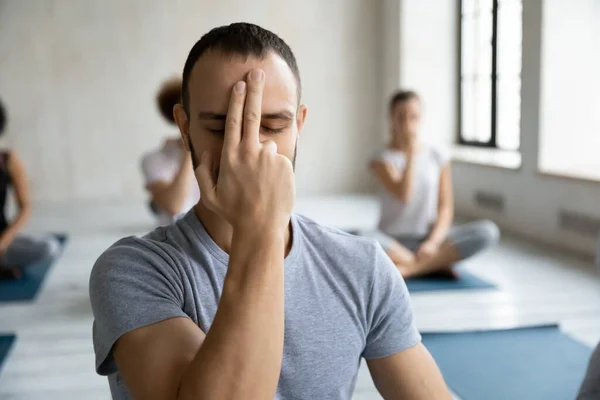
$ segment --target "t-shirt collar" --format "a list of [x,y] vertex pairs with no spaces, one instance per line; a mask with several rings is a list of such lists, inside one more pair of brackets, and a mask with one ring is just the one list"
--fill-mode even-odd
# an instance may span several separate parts
[[[225,265],[228,265],[229,259],[229,255],[215,243],[204,227],[202,223],[198,218],[193,207],[182,219],[181,221],[186,223],[196,235],[211,254]],[[300,248],[302,245],[302,235],[297,216],[293,214],[291,215],[292,235],[292,245],[290,251],[284,261],[284,266],[288,267],[294,264],[298,257]]]

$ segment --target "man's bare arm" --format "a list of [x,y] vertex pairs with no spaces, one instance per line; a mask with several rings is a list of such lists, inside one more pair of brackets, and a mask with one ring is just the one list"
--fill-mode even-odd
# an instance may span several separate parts
[[405,399],[410,400],[451,400],[452,398],[441,374],[435,362],[423,344],[420,343],[399,353],[386,357],[367,361],[374,382],[380,394],[387,400]]
[[196,356],[206,336],[191,319],[178,317],[137,329],[125,334],[118,340],[113,348],[113,355],[120,373],[123,377],[134,399],[144,400],[173,400],[178,398],[179,386],[185,372]]

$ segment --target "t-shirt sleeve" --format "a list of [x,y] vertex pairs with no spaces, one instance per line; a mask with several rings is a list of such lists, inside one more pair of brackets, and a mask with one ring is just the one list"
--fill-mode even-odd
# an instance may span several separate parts
[[162,257],[157,244],[136,238],[127,238],[118,242],[100,256],[93,268],[90,278],[89,292],[94,317],[93,332],[93,341],[96,359],[96,372],[102,375],[109,375],[117,371],[112,354],[112,349],[117,340],[123,335],[135,329],[175,317],[188,317],[183,311],[183,291],[177,271],[173,266],[174,261],[169,262]]
[[168,168],[165,164],[165,160],[159,152],[152,152],[154,153],[149,153],[142,158],[141,166],[142,174],[145,180],[145,184],[150,184],[155,182],[164,181],[170,181],[172,178],[171,173]]
[[414,322],[411,302],[405,282],[393,263],[381,248],[377,246],[374,272],[367,316],[368,331],[363,355],[364,359],[373,359],[385,357],[398,353],[415,345],[422,340]]

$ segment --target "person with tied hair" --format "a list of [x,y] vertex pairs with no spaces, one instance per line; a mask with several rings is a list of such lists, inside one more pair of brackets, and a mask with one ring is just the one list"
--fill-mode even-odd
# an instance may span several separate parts
[[[24,165],[15,150],[3,149],[0,152],[0,279],[20,279],[24,272],[24,268],[35,263],[51,259],[61,249],[57,238],[51,235],[37,237],[20,234],[31,213],[31,208],[28,181]],[[10,221],[5,212],[10,188],[14,196],[18,209],[16,214]],[[6,110],[0,100],[0,137],[4,135],[8,120]]]
[[[184,150],[181,139],[178,135],[173,135],[165,139],[160,148],[147,153],[143,156],[141,166],[147,190],[150,197],[149,203],[150,209],[157,219],[159,225],[166,225],[171,223],[181,216],[196,204],[199,198],[199,190],[195,180],[190,156],[188,152]],[[157,104],[161,115],[170,125],[177,126],[173,114],[174,106],[181,102],[181,78],[175,78],[164,82],[157,94]]]

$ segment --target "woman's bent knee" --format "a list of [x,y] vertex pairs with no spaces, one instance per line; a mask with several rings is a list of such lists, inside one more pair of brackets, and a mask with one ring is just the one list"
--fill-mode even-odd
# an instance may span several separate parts
[[47,261],[55,257],[55,256],[59,250],[60,246],[58,239],[54,237],[51,237],[39,243],[40,248],[38,258],[39,259],[35,261]]
[[480,227],[480,235],[482,236],[484,248],[490,247],[495,245],[499,243],[500,237],[500,230],[496,223],[490,220],[482,220]]
[[487,220],[483,220],[472,223],[460,230],[449,238],[450,243],[454,245],[459,254],[460,259],[465,259],[474,255],[487,248],[494,246],[499,242],[500,236],[500,231],[498,227],[494,222]]

